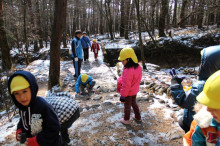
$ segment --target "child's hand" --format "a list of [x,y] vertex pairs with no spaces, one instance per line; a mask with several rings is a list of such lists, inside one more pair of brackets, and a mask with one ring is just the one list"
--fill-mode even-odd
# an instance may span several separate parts
[[76,93],[79,95],[81,95],[81,93]]
[[124,103],[125,103],[125,98],[121,96],[120,99],[121,102]]
[[22,129],[18,129],[16,132],[16,140],[19,141],[21,140]]

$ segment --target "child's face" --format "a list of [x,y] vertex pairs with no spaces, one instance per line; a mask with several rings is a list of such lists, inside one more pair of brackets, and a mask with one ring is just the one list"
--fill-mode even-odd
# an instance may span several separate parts
[[123,60],[122,63],[124,66],[127,64],[127,60]]
[[86,35],[87,34],[83,34],[84,38]]
[[219,123],[220,123],[220,109],[215,109],[207,107],[207,109],[212,115],[215,120]]
[[13,94],[18,102],[24,106],[28,106],[31,100],[31,91],[30,87],[28,88],[17,91],[14,91]]

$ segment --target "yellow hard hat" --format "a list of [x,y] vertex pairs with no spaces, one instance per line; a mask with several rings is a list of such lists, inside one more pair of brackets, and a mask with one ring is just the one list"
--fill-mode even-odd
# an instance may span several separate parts
[[28,88],[29,86],[30,88],[30,85],[28,81],[22,76],[18,75],[19,76],[15,76],[12,80],[10,86],[11,93],[12,95],[14,91],[17,91]]
[[84,84],[88,79],[88,75],[86,74],[82,74],[81,76],[81,80]]
[[131,58],[132,59],[134,63],[138,63],[138,60],[136,55],[133,49],[131,48],[125,48],[121,50],[120,55],[118,59],[120,61],[122,61],[126,59]]
[[98,41],[95,39],[93,39],[93,42],[96,43]]
[[197,97],[197,101],[211,108],[216,109],[220,109],[220,70],[219,70],[209,77],[204,86],[203,90]]

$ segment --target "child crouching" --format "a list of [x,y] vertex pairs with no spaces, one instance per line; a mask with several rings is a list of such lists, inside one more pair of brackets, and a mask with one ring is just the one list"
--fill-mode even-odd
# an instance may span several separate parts
[[59,146],[63,143],[60,134],[60,124],[57,116],[53,109],[53,107],[42,98],[37,96],[38,89],[38,85],[36,80],[34,76],[30,72],[24,71],[16,71],[10,78],[8,82],[8,89],[11,96],[15,105],[17,106],[19,110],[20,120],[17,126],[16,138],[19,142],[21,140],[21,136],[25,135],[26,142],[24,143],[30,146],[47,145]]
[[79,76],[76,83],[75,88],[76,93],[79,95],[84,95],[86,94],[85,89],[86,87],[88,90],[88,94],[91,94],[91,92],[93,88],[94,87],[96,82],[92,80],[94,79],[90,76],[86,74],[83,74]]
[[184,146],[192,146],[190,145],[196,146],[211,145],[215,146],[219,146],[220,144],[220,71],[218,71],[209,77],[204,86],[203,90],[197,97],[197,101],[205,106],[194,116],[194,120],[191,125],[190,131],[184,136],[184,141],[183,139]]
[[68,133],[68,129],[80,116],[79,106],[77,103],[70,94],[61,92],[62,93],[54,93],[50,94],[47,98],[45,98],[47,102],[51,104],[53,107],[58,116],[59,120],[61,124],[61,132],[63,144],[63,146],[67,146],[70,141],[69,135]]

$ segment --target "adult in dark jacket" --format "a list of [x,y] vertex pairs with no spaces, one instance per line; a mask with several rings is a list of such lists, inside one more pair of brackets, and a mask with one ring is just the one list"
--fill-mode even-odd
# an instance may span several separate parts
[[76,77],[76,78],[80,75],[81,69],[81,65],[83,57],[82,56],[82,52],[81,37],[81,31],[79,30],[78,29],[75,33],[75,37],[72,41],[71,45],[72,51],[73,54],[72,54],[74,69],[75,67],[75,73],[74,77]]
[[184,78],[181,78],[176,75],[174,70],[171,70],[171,74],[173,77],[171,81],[171,93],[175,101],[180,107],[184,108],[184,110],[183,117],[179,120],[179,124],[184,131],[187,132],[189,131],[191,123],[193,120],[193,116],[195,113],[193,110],[196,100],[197,95],[202,91],[206,80],[214,73],[219,70],[220,70],[220,45],[216,45],[218,46],[213,46],[206,48],[201,51],[201,61],[200,70],[198,76],[198,81],[194,82],[191,89],[185,92],[181,83],[183,79]]
[[68,132],[68,128],[71,127],[71,126],[80,116],[79,106],[76,101],[75,101],[71,95],[65,92],[61,92],[59,93],[55,93],[49,94],[47,98],[45,98],[47,102],[51,104],[53,107],[58,116],[61,126],[61,133],[63,142],[63,146],[67,146],[70,141]]
[[[38,89],[38,85],[36,80],[34,76],[30,72],[24,71],[16,71],[10,78],[8,82],[8,89],[11,96],[15,105],[19,108],[20,120],[17,127],[16,138],[20,141],[21,139],[21,133],[23,133],[22,135],[26,135],[26,142],[30,146],[34,146],[38,145],[47,146],[51,145],[56,146],[60,146],[62,143],[62,139],[60,135],[60,124],[58,118],[51,105],[42,98],[37,96]],[[26,93],[31,92],[28,94]]]
[[89,47],[91,47],[91,43],[89,39],[86,35],[86,32],[83,32],[83,37],[82,35],[81,41],[83,49],[84,55],[84,61],[87,61],[89,58]]

